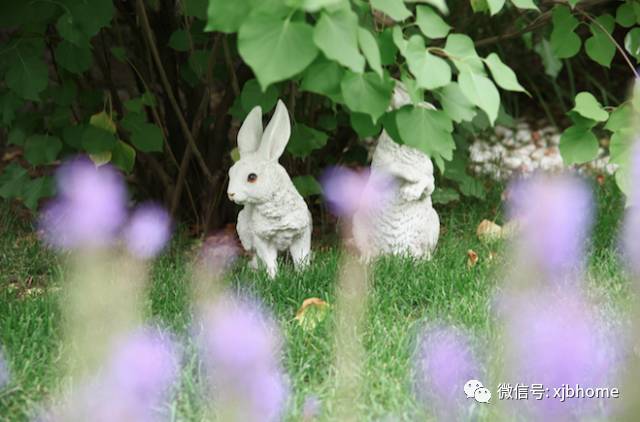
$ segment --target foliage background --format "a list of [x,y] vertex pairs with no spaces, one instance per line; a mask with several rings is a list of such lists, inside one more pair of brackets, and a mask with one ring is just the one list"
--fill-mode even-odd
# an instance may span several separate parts
[[[561,140],[561,151],[566,163],[580,163],[594,159],[600,145],[610,150],[612,161],[621,165],[617,175],[618,185],[625,190],[634,101],[626,101],[640,54],[640,3],[633,0],[536,1],[530,0],[371,0],[210,0],[38,0],[0,3],[0,195],[34,209],[55,191],[50,175],[62,158],[83,152],[99,163],[109,162],[126,172],[135,199],[153,198],[164,202],[175,216],[190,223],[195,232],[208,231],[234,220],[235,208],[226,200],[226,173],[233,160],[236,134],[243,117],[258,104],[267,115],[280,97],[286,102],[294,123],[292,138],[282,162],[318,214],[323,216],[317,179],[326,166],[338,163],[361,167],[367,164],[366,138],[375,137],[384,127],[396,141],[420,148],[431,156],[439,169],[435,202],[455,202],[461,195],[484,198],[486,184],[466,172],[468,141],[497,123],[511,125],[514,117],[535,121],[539,116],[566,129]],[[391,93],[396,81],[401,81],[411,94],[413,105],[388,112]],[[423,100],[434,104],[435,111],[418,107]]]

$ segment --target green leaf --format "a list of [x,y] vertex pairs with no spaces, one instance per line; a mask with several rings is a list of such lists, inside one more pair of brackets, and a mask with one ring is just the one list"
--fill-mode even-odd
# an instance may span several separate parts
[[294,156],[303,158],[309,155],[313,151],[322,147],[325,146],[329,136],[323,132],[313,129],[301,123],[297,123],[292,130],[291,138],[287,146],[287,150]]
[[55,53],[56,59],[59,65],[70,72],[76,74],[82,73],[90,69],[92,64],[92,55],[90,47],[90,43],[83,47],[79,47],[65,40],[64,40],[55,48]]
[[210,0],[207,12],[208,20],[204,31],[218,31],[226,33],[230,33],[237,32],[252,10],[253,4],[253,0],[236,0],[232,1],[226,0]]
[[404,4],[402,0],[371,0],[371,4],[374,8],[383,12],[394,20],[397,21],[402,21],[406,19],[411,16],[411,13]]
[[401,76],[401,80],[411,100],[412,104],[418,105],[424,101],[424,89],[420,87],[416,80],[407,72],[402,71]]
[[372,70],[378,74],[381,78],[383,76],[381,64],[381,57],[377,42],[373,35],[367,30],[362,28],[358,28],[358,41],[360,48],[364,55]]
[[24,104],[24,100],[18,97],[17,95],[10,91],[6,91],[4,95],[0,99],[0,113],[2,116],[2,126],[9,126],[13,121],[15,119],[16,113],[19,109]]
[[390,65],[394,64],[398,50],[393,40],[393,29],[389,28],[381,32],[377,33],[377,43],[379,46],[381,57],[381,65]]
[[458,123],[465,121],[471,122],[476,114],[474,106],[463,93],[458,84],[454,82],[450,83],[450,84],[435,92],[435,94],[439,100],[445,113],[454,121]]
[[322,194],[322,188],[319,182],[311,175],[307,175],[303,176],[297,176],[292,178],[292,182],[300,194],[304,197],[309,197],[309,196]]
[[76,125],[74,126],[68,126],[63,129],[63,138],[64,142],[69,146],[73,147],[74,149],[78,150],[82,148],[82,139],[85,128],[85,125]]
[[340,9],[332,13],[322,12],[320,17],[313,32],[313,41],[318,48],[324,53],[327,58],[334,60],[355,72],[360,73],[364,71],[365,60],[358,50],[358,19],[356,14],[349,9]]
[[578,113],[582,116],[599,122],[603,122],[607,120],[609,116],[602,106],[592,94],[588,92],[579,92],[575,98],[575,106],[572,110]]
[[39,94],[46,89],[48,82],[48,67],[40,57],[30,55],[23,57],[19,52],[16,60],[12,60],[5,76],[5,81],[8,87],[15,93],[22,98],[35,101],[39,101]]
[[416,8],[417,12],[416,23],[423,34],[429,38],[436,39],[446,37],[451,29],[451,26],[446,23],[430,6],[419,6]]
[[180,29],[173,32],[170,37],[168,44],[168,46],[177,51],[185,52],[190,50],[189,35],[187,31],[182,29]]
[[90,37],[86,34],[84,32],[80,26],[79,26],[71,13],[65,13],[57,20],[56,27],[61,37],[66,40],[74,44],[79,45],[86,45],[89,41]]
[[604,129],[615,132],[623,128],[627,128],[631,126],[631,122],[633,111],[629,104],[623,104],[615,109],[610,115]]
[[471,3],[472,10],[474,13],[478,13],[482,12],[489,11],[489,7],[488,0],[470,0],[470,5]]
[[181,0],[184,8],[184,14],[187,16],[193,16],[203,20],[207,20],[207,16],[208,6],[209,0]]
[[626,34],[624,42],[625,44],[625,48],[636,60],[640,62],[640,28],[635,27]]
[[552,50],[551,44],[544,38],[539,42],[534,47],[535,52],[539,55],[542,60],[544,68],[547,75],[555,79],[563,67],[563,63],[560,59],[556,57]]
[[590,58],[603,66],[609,68],[616,52],[616,48],[610,37],[615,27],[615,20],[611,15],[605,14],[595,19],[600,25],[593,23],[590,24],[590,30],[593,35],[585,41],[585,51]]
[[453,127],[452,123],[445,113],[439,110],[433,110],[420,107],[405,107],[397,111],[396,118],[398,130],[403,142],[407,145],[418,149],[433,158],[438,157],[442,157],[447,160],[451,160],[453,156],[453,151],[455,148],[455,143],[451,134]]
[[24,155],[28,162],[35,166],[45,164],[49,164],[55,161],[62,148],[62,143],[59,138],[47,135],[32,135],[25,140],[24,151]]
[[23,191],[20,195],[24,203],[29,209],[34,210],[37,208],[40,199],[53,196],[55,192],[55,183],[52,177],[47,176],[35,178],[29,181],[24,184]]
[[402,54],[404,54],[406,50],[408,42],[405,40],[402,29],[400,26],[394,26],[392,30],[392,38],[394,43],[398,49]]
[[445,86],[451,82],[451,69],[449,65],[445,60],[430,53],[425,47],[423,38],[419,35],[415,35],[410,38],[404,54],[411,72],[416,78],[418,85],[422,88],[430,90]]
[[144,116],[136,113],[128,113],[122,121],[122,126],[126,129],[131,132],[131,142],[135,147],[144,152],[162,152],[163,148],[163,135],[162,131],[158,126],[146,122]]
[[127,56],[126,51],[123,47],[112,47],[110,50],[112,55],[119,61],[124,64],[127,60]]
[[358,113],[355,112],[350,114],[350,122],[352,127],[356,132],[360,139],[376,136],[380,134],[381,128],[380,122],[374,124],[370,116],[366,114]]
[[240,97],[241,105],[245,112],[245,117],[256,106],[260,106],[263,113],[267,113],[272,110],[276,103],[279,95],[280,94],[278,88],[274,85],[269,86],[265,93],[261,91],[258,81],[256,79],[252,79],[244,83]]
[[633,157],[633,148],[635,144],[634,140],[635,138],[635,131],[631,128],[625,128],[619,130],[612,135],[609,146],[610,158],[611,163],[621,165],[631,164],[631,157]]
[[318,53],[316,46],[311,42],[313,34],[313,28],[305,22],[292,22],[270,17],[261,16],[257,19],[250,19],[241,26],[238,38],[238,46],[240,54],[244,60],[253,70],[263,90],[264,90],[272,83],[287,79],[304,70],[314,60]]
[[436,8],[441,13],[445,15],[449,15],[449,9],[447,5],[445,0],[404,0],[406,4],[407,3],[424,3],[429,4]]
[[0,197],[7,199],[20,197],[24,187],[29,180],[28,171],[15,162],[12,162],[4,168],[4,170],[0,176]]
[[117,129],[115,123],[112,119],[105,111],[95,114],[90,117],[90,124],[97,127],[105,130],[115,135]]
[[488,6],[489,6],[490,14],[493,15],[497,14],[503,7],[505,2],[505,0],[487,0]]
[[491,124],[494,124],[497,117],[500,103],[500,97],[497,89],[491,80],[484,76],[467,71],[464,71],[459,74],[458,83],[463,93],[471,103],[475,104],[486,113],[489,118]]
[[331,7],[336,8],[341,5],[347,3],[348,0],[288,0],[288,5],[294,7],[299,7],[309,12],[316,12],[324,8],[330,9]]
[[559,148],[564,162],[567,165],[584,163],[597,158],[599,145],[595,135],[587,128],[579,126],[571,126],[561,135]]
[[305,91],[312,92],[317,94],[324,95],[336,102],[343,102],[340,85],[344,75],[344,69],[335,62],[322,58],[317,60],[304,71],[300,90]]
[[115,145],[116,141],[114,134],[109,131],[93,125],[87,125],[82,133],[81,144],[83,149],[90,154],[100,154],[112,150]]
[[112,152],[111,162],[117,167],[126,173],[130,173],[133,169],[135,162],[136,153],[133,147],[126,143],[121,140],[118,140]]
[[511,1],[517,8],[522,9],[535,10],[539,10],[539,9],[533,1],[534,0],[511,0]]
[[10,145],[16,145],[21,146],[23,145],[26,138],[26,134],[22,128],[18,127],[15,127],[11,129],[11,130],[8,134],[7,139],[7,143]]
[[341,86],[342,94],[346,104],[351,111],[359,112],[369,114],[375,122],[385,112],[390,103],[394,83],[389,80],[383,79],[374,73],[370,72],[359,74],[353,72],[347,71],[344,76],[341,82]]
[[451,188],[436,188],[432,196],[432,200],[434,204],[446,204],[457,201],[461,198],[457,191]]
[[484,66],[475,49],[472,39],[466,35],[462,34],[450,34],[447,38],[444,50],[453,62],[460,72],[467,70],[479,74],[484,74]]
[[552,12],[553,29],[550,37],[550,41],[553,52],[558,58],[568,58],[572,57],[579,52],[581,45],[581,39],[574,31],[579,24],[579,22],[572,14],[569,8],[562,6],[556,6]]
[[636,22],[636,17],[633,6],[631,2],[625,2],[618,7],[616,11],[616,22],[621,26],[628,28],[633,26]]
[[491,53],[486,59],[485,63],[486,63],[490,70],[491,74],[497,85],[506,90],[523,92],[528,93],[519,83],[515,74],[508,66],[504,64],[496,53]]

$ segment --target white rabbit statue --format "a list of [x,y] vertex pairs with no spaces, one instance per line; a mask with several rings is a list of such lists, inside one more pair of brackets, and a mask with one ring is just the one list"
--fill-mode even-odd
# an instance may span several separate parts
[[312,224],[311,214],[304,200],[293,184],[287,172],[278,162],[290,138],[291,128],[288,112],[284,104],[279,99],[273,116],[263,133],[261,106],[256,106],[247,116],[238,133],[238,147],[240,158],[229,170],[228,197],[234,202],[244,206],[238,215],[236,229],[243,247],[254,254],[251,262],[255,269],[258,257],[265,266],[268,274],[272,279],[277,274],[277,259],[278,251],[289,250],[296,268],[306,265],[309,259]]
[[[370,259],[382,254],[409,255],[418,259],[430,259],[438,241],[440,229],[439,217],[432,205],[431,196],[435,188],[432,161],[426,154],[410,146],[398,144],[383,130],[380,136],[372,159],[370,181],[377,177],[393,177],[396,188],[389,197],[387,203],[377,207],[369,207],[357,211],[353,218],[353,231],[354,243],[365,259]],[[396,109],[412,102],[403,86],[398,82],[394,91],[391,108]],[[428,108],[434,107],[426,102],[419,105]]]

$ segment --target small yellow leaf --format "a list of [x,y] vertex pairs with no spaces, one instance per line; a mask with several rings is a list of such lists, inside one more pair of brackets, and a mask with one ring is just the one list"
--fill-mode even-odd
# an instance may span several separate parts
[[320,298],[309,298],[304,300],[300,308],[297,312],[295,318],[300,326],[306,331],[311,331],[321,322],[326,318],[330,305]]
[[97,127],[105,130],[113,134],[117,133],[116,132],[116,125],[108,114],[104,111],[95,114],[90,117],[90,124]]
[[89,156],[90,158],[97,167],[99,167],[108,163],[111,161],[112,155],[111,151],[100,152],[102,153],[90,154]]
[[480,240],[485,243],[492,242],[501,238],[502,236],[502,228],[494,222],[484,219],[478,226],[476,232],[477,235]]
[[479,258],[478,254],[474,251],[470,249],[470,250],[467,251],[467,267],[469,268],[473,268],[477,263],[479,259]]

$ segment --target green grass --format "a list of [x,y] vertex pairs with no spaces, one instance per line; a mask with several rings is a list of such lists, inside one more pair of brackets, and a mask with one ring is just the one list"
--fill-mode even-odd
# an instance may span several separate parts
[[[477,225],[484,218],[500,220],[500,193],[494,193],[484,203],[466,202],[439,209],[443,231],[437,252],[431,262],[414,262],[397,258],[380,260],[374,267],[364,338],[367,355],[364,374],[363,398],[357,405],[368,420],[417,420],[421,410],[411,394],[409,371],[412,341],[423,320],[438,320],[453,323],[470,330],[485,344],[490,344],[495,329],[491,314],[492,294],[501,281],[501,265],[506,251],[503,244],[484,245],[474,236]],[[10,362],[12,377],[9,387],[0,393],[0,420],[28,420],[39,403],[51,396],[60,385],[58,369],[64,351],[61,341],[59,297],[63,285],[65,270],[59,258],[43,249],[27,224],[17,220],[6,206],[0,209],[0,342]],[[302,403],[308,394],[315,394],[332,406],[332,321],[330,317],[312,331],[304,331],[293,318],[303,299],[317,296],[333,304],[335,300],[334,291],[340,256],[337,248],[326,248],[317,252],[311,267],[303,273],[295,273],[286,263],[275,281],[267,279],[264,273],[253,273],[241,265],[229,275],[228,282],[234,288],[250,291],[271,308],[281,325],[286,340],[284,362],[295,392],[290,411],[290,420],[298,420]],[[149,318],[173,330],[185,344],[186,356],[182,382],[170,407],[175,420],[202,420],[203,416],[200,370],[189,335],[191,316],[189,301],[189,269],[191,241],[181,238],[174,241],[170,251],[154,265],[147,309]],[[589,289],[608,306],[624,305],[629,289],[615,251],[617,230],[624,203],[615,189],[607,184],[606,188],[597,187],[598,217],[590,247]],[[480,262],[473,268],[467,268],[467,252],[471,248],[480,255]],[[488,261],[489,252],[496,252],[497,258]]]

